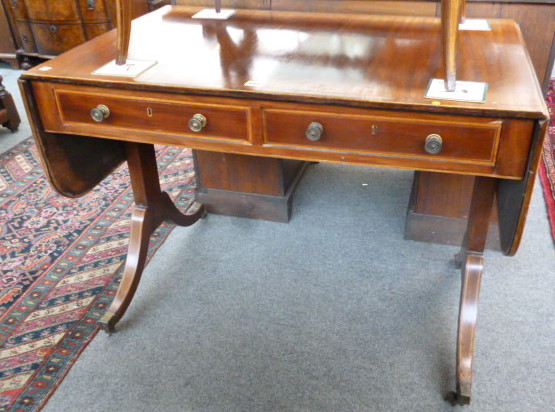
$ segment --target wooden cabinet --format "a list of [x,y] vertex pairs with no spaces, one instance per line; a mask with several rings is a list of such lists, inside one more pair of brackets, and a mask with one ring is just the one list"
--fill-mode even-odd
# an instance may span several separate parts
[[[2,0],[5,13],[11,29],[11,35],[9,40],[16,48],[15,56],[21,68],[27,69],[35,63],[62,53],[115,27],[115,0],[109,0]],[[137,17],[165,4],[170,1],[140,0],[132,0],[132,7],[133,16]],[[8,53],[4,55],[0,54],[0,59],[12,57]]]
[[0,60],[9,63],[13,68],[17,67],[16,51],[16,47],[6,13],[1,2],[0,5]]

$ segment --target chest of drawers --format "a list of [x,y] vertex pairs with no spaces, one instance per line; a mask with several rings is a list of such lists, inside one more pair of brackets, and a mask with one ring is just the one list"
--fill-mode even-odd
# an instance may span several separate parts
[[[2,0],[12,31],[17,49],[17,56],[23,69],[28,69],[36,59],[50,58],[66,51],[113,28],[115,24],[115,2],[111,0],[59,0],[55,1],[39,0]],[[143,0],[132,0],[132,15],[137,17],[157,7],[153,1]]]

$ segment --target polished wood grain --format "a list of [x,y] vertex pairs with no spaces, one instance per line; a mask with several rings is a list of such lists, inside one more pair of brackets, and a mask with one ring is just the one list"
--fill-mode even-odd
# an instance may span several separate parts
[[[148,143],[161,143],[237,154],[301,159],[309,161],[333,161],[345,163],[407,168],[426,171],[454,172],[462,174],[487,175],[520,180],[525,173],[534,122],[530,119],[509,120],[501,118],[479,117],[425,113],[414,114],[410,111],[393,111],[343,107],[341,112],[332,106],[320,104],[309,105],[262,100],[199,96],[195,97],[157,92],[142,92],[140,99],[132,89],[107,92],[104,88],[43,82],[37,82],[33,85],[46,131],[133,141],[139,139]],[[425,151],[426,136],[439,132],[445,139],[444,152],[432,156]],[[321,141],[311,142],[306,137],[306,129],[312,121],[320,121],[326,127]],[[186,123],[197,111],[206,114],[208,120],[206,128],[199,132],[192,132]],[[111,115],[101,123],[94,122],[89,111],[104,102],[110,107]],[[404,135],[407,142],[401,141],[397,134]],[[377,126],[376,134],[371,134],[372,126]],[[152,118],[148,113],[149,106],[153,111]]]
[[[364,16],[276,12],[254,11],[240,11],[225,23],[190,19],[199,9],[174,7],[165,8],[134,21],[129,53],[131,59],[157,61],[156,65],[136,78],[97,76],[90,74],[115,58],[115,33],[109,33],[95,39],[85,47],[78,47],[63,55],[49,71],[32,70],[27,74],[37,79],[62,78],[100,86],[133,89],[139,84],[141,89],[248,98],[260,97],[310,103],[339,104],[369,108],[404,109],[444,113],[456,110],[458,114],[493,116],[543,117],[546,105],[537,93],[537,80],[530,64],[524,62],[529,59],[524,50],[518,54],[511,52],[515,47],[522,48],[522,38],[514,23],[504,20],[491,20],[493,32],[464,31],[460,33],[461,52],[465,57],[457,68],[461,79],[486,82],[490,85],[486,103],[475,103],[444,100],[434,103],[423,96],[431,78],[441,78],[443,65],[441,57],[441,23],[439,19],[426,17]],[[174,49],[162,39],[190,39],[184,53],[176,54]],[[227,29],[238,34],[232,44],[222,42],[217,33]],[[225,54],[231,44],[238,54],[231,61]],[[263,65],[269,61],[284,62],[272,70]],[[313,51],[308,55],[303,49],[309,42]],[[307,34],[301,39],[296,36],[295,30]],[[163,29],[153,29],[153,25],[162,25]],[[287,47],[280,47],[285,38]]]
[[292,204],[295,190],[306,168],[309,164],[303,161],[253,156],[249,156],[226,153],[193,150],[197,187],[197,200],[205,206],[207,212],[219,214],[288,223],[292,213]]
[[55,133],[49,133],[45,131],[33,91],[32,82],[20,78],[19,83],[20,89],[30,124],[33,137],[34,136],[42,166],[46,176],[54,189],[61,194],[67,197],[78,197],[83,195],[93,188],[126,160],[124,145],[121,141]]
[[512,182],[505,180],[499,181],[499,188],[497,194],[497,201],[500,229],[501,248],[506,255],[511,256],[515,255],[520,245],[526,220],[527,213],[530,206],[534,185],[538,171],[540,159],[542,155],[543,143],[547,136],[547,128],[549,124],[549,120],[545,120],[536,123],[533,132],[532,144],[529,153],[527,172],[524,179]]
[[6,13],[2,4],[0,2],[0,60],[6,62],[10,64],[13,69],[18,67],[16,55],[16,46],[11,30],[7,14]]
[[[90,110],[100,104],[108,105],[112,114],[99,127],[105,126],[123,130],[138,129],[145,131],[158,131],[174,135],[187,135],[212,140],[237,141],[250,141],[249,107],[244,105],[223,105],[216,101],[209,103],[201,103],[194,99],[183,99],[179,101],[168,99],[158,99],[148,94],[142,99],[133,98],[124,95],[120,97],[116,94],[107,94],[103,91],[97,89],[88,94],[82,88],[79,92],[60,90],[56,89],[54,93],[58,104],[59,112],[62,117],[60,123],[69,125],[73,124],[86,126],[95,125],[95,121],[90,117]],[[195,114],[203,114],[208,120],[206,125],[200,132],[193,132],[188,125],[189,120],[193,118]]]
[[[344,112],[292,111],[264,109],[263,115],[265,144],[269,145],[299,147],[328,151],[354,151],[429,159],[469,163],[476,163],[494,165],[496,160],[502,123],[490,118],[481,119],[477,121],[471,118],[459,118],[447,119],[438,116],[435,121],[415,118],[412,113],[405,113],[406,117],[397,116],[372,116],[370,112],[363,116],[350,115]],[[439,154],[430,154],[425,151],[426,137],[433,134],[440,135],[443,141],[443,148]],[[323,126],[323,136],[317,141],[311,141],[306,136],[306,129],[314,120]]]

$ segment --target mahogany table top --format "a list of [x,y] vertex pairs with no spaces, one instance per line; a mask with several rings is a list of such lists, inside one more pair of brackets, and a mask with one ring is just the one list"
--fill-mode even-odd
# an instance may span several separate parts
[[490,116],[533,118],[547,118],[547,110],[518,26],[512,20],[489,20],[492,31],[460,31],[457,79],[464,81],[487,82],[489,86],[486,103],[478,103],[429,99],[424,97],[430,78],[441,78],[441,25],[439,19],[426,17],[348,15],[244,10],[237,10],[235,15],[224,21],[192,19],[198,8],[168,6],[134,21],[128,59],[156,61],[155,65],[135,78],[90,74],[116,57],[115,32],[109,32],[25,73],[25,78],[102,86],[197,94],[284,100],[392,109],[418,110]]

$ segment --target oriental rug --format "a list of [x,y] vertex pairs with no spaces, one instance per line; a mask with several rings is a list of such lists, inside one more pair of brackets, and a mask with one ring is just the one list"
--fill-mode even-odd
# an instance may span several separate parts
[[[92,191],[79,199],[64,198],[53,191],[41,169],[33,139],[28,139],[0,156],[0,411],[37,411],[44,405],[80,354],[98,331],[97,322],[106,310],[116,291],[126,255],[129,233],[129,221],[133,200],[126,166],[122,166]],[[157,148],[157,155],[163,189],[167,191],[182,211],[192,203],[194,195],[194,173],[190,150],[168,147]],[[164,224],[151,237],[149,256],[161,245],[171,231],[172,226]]]
[[551,121],[548,128],[548,134],[545,140],[542,161],[540,164],[540,176],[548,211],[548,218],[550,223],[551,231],[554,240],[555,242],[555,79],[552,79],[550,83],[548,92],[547,103],[551,118]]

